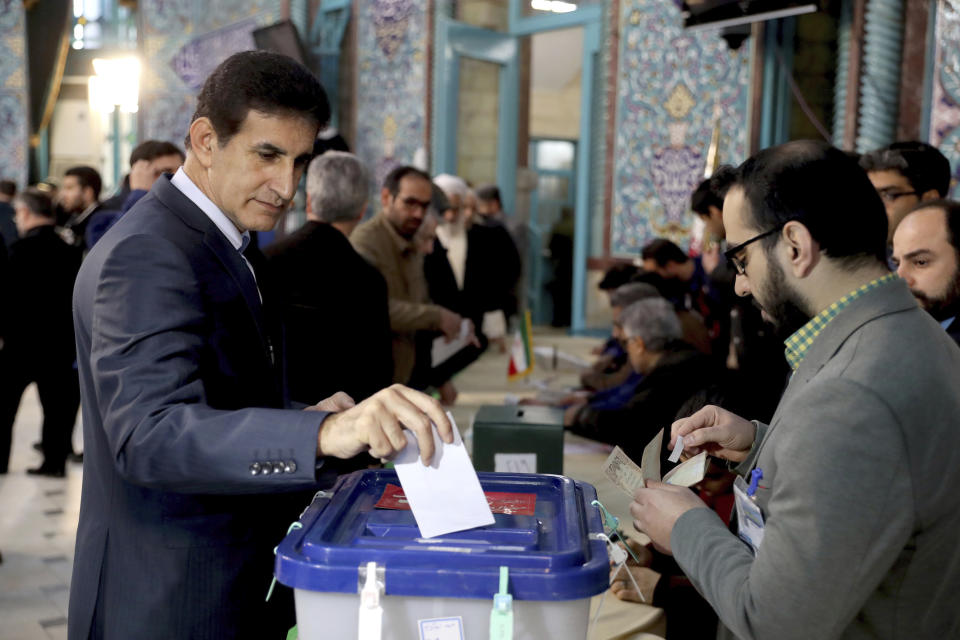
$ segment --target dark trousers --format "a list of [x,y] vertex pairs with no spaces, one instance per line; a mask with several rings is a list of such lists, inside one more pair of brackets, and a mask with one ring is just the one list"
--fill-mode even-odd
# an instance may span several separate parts
[[41,439],[44,457],[43,468],[62,470],[72,449],[72,433],[80,403],[78,374],[71,363],[64,363],[62,358],[50,358],[38,354],[31,358],[6,356],[0,359],[0,472],[6,472],[9,461],[13,426],[24,390],[32,382],[36,383],[43,412]]

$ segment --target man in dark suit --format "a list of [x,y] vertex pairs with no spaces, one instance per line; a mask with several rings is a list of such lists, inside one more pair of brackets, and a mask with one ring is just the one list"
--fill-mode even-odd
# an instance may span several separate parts
[[[291,202],[318,129],[330,114],[325,93],[311,73],[290,58],[265,51],[238,52],[218,66],[204,84],[186,140],[187,159],[176,175],[160,177],[149,192],[105,234],[89,254],[76,281],[74,316],[82,392],[86,461],[68,623],[69,638],[280,638],[294,622],[291,593],[283,588],[264,603],[272,574],[273,549],[310,498],[295,491],[317,489],[331,470],[328,458],[349,458],[365,451],[376,457],[390,457],[406,445],[403,427],[415,432],[425,461],[434,454],[431,419],[446,442],[452,441],[451,424],[436,401],[398,385],[355,405],[342,393],[302,412],[290,409],[282,382],[283,348],[271,316],[271,299],[259,254],[246,252],[250,232],[272,230]],[[339,367],[325,358],[316,367]],[[350,302],[333,301],[331,312]]]
[[[339,151],[329,151],[311,161],[307,176],[307,222],[293,234],[265,249],[281,301],[287,348],[288,386],[292,400],[313,404],[341,390],[356,400],[363,400],[391,383],[393,369],[389,311],[386,284],[382,276],[353,249],[348,238],[363,216],[372,184],[369,171],[355,155]],[[339,363],[337,368],[316,366],[325,359]],[[341,306],[336,313],[331,313],[331,306],[348,299],[350,304]]]
[[926,201],[905,215],[894,234],[892,260],[897,267],[897,273],[904,279],[920,305],[937,320],[955,342],[960,343],[960,323],[956,320],[960,311],[960,202],[948,200]]
[[94,168],[87,166],[76,166],[67,170],[58,194],[59,202],[68,216],[59,230],[60,235],[67,243],[84,251],[89,249],[86,239],[86,230],[92,219],[107,210],[99,201],[102,184],[101,176]]
[[0,241],[5,245],[4,250],[19,238],[14,221],[14,212],[11,202],[16,193],[16,185],[13,181],[7,180],[0,180]]
[[0,361],[3,382],[0,386],[0,473],[6,472],[10,453],[13,426],[23,392],[31,382],[35,381],[43,410],[42,443],[44,461],[38,468],[28,469],[28,473],[63,478],[65,473],[65,462],[71,450],[71,436],[80,401],[71,315],[71,300],[74,281],[80,266],[80,252],[61,240],[54,229],[55,217],[52,201],[43,192],[28,190],[15,197],[16,222],[21,238],[11,245],[4,310],[5,324]]

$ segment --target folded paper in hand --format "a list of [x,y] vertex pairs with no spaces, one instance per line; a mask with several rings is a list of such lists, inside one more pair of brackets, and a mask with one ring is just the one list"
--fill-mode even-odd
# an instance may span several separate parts
[[431,352],[431,366],[435,368],[466,347],[470,345],[470,319],[463,319],[461,323],[460,332],[457,337],[449,342],[443,335],[433,340]]
[[[603,467],[604,474],[620,489],[633,498],[634,490],[644,487],[647,480],[660,481],[660,451],[662,446],[663,430],[660,430],[644,449],[641,463],[639,467],[618,447],[614,448]],[[705,476],[708,462],[707,453],[704,451],[675,467],[662,478],[663,483],[679,486],[690,487],[702,481]]]
[[453,417],[447,413],[453,427],[454,443],[446,444],[440,438],[435,425],[433,429],[435,452],[430,466],[424,466],[419,457],[419,449],[416,438],[412,432],[404,430],[408,443],[394,461],[399,480],[423,538],[429,538],[449,533],[494,524],[494,518],[472,463],[467,453]]

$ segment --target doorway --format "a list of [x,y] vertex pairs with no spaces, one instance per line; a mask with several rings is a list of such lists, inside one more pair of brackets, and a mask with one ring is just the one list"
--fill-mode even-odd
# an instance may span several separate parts
[[[432,149],[432,173],[455,173],[475,185],[494,181],[499,186],[509,226],[514,229],[525,264],[525,303],[538,323],[552,323],[554,297],[545,286],[553,282],[550,248],[551,232],[561,219],[564,205],[572,209],[571,268],[569,299],[560,296],[559,303],[570,308],[568,323],[573,331],[584,329],[586,265],[590,243],[590,166],[592,98],[597,71],[602,6],[587,3],[568,13],[543,15],[519,0],[509,0],[509,15],[481,26],[459,21],[441,13],[437,16],[434,61]],[[563,166],[551,166],[550,145],[575,150]],[[528,171],[518,191],[518,169],[522,167]]]

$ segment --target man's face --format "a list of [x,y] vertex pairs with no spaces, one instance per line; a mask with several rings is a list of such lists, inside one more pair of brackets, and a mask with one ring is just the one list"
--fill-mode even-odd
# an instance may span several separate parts
[[466,196],[464,197],[462,205],[462,213],[465,222],[468,226],[472,223],[477,211],[477,196],[472,192],[468,192]]
[[169,154],[171,155],[159,156],[152,161],[152,165],[155,175],[155,179],[164,174],[174,174],[182,164],[182,160],[179,154]]
[[391,196],[386,189],[382,190],[381,197],[384,212],[390,222],[401,236],[408,239],[412,238],[422,223],[428,207],[431,201],[432,193],[431,183],[420,175],[409,174],[400,179],[396,196]]
[[920,197],[905,176],[895,170],[869,171],[868,178],[880,195],[886,209],[888,220],[888,243],[891,242],[896,228],[905,215],[920,201]]
[[[764,240],[748,244],[737,256],[745,266],[745,274],[737,274],[735,282],[735,292],[741,296],[751,295],[768,320],[773,323],[778,335],[785,339],[810,320],[803,297],[787,282],[785,272],[772,253],[768,254],[762,247]],[[742,187],[733,187],[724,200],[723,219],[729,246],[734,247],[753,238],[767,229],[754,229],[747,221],[748,207]]]
[[458,194],[447,194],[450,207],[443,212],[443,218],[445,223],[452,224],[458,221],[461,217],[462,205],[462,197]]
[[893,260],[898,265],[897,272],[906,282],[921,306],[939,321],[955,316],[960,306],[960,267],[955,250],[948,240],[948,232],[945,213],[938,207],[918,210],[906,216],[898,227],[894,236],[894,249]]
[[488,200],[478,199],[476,206],[476,213],[485,217],[498,215],[500,210],[499,203],[495,200]]
[[612,336],[623,344],[624,338],[622,330],[622,326],[620,323],[620,317],[621,317],[623,308],[619,306],[611,306],[612,320]]
[[310,158],[317,125],[308,119],[297,116],[274,115],[250,110],[238,131],[223,147],[214,142],[208,174],[211,199],[240,230],[270,231],[285,213],[292,200],[304,169]]
[[433,253],[437,236],[436,232],[437,222],[435,216],[430,216],[423,221],[415,235],[415,240],[417,244],[418,251],[424,255],[429,255]]
[[93,190],[89,187],[83,188],[76,176],[66,176],[60,189],[58,195],[60,203],[64,210],[70,213],[80,212],[87,208],[93,201]]

